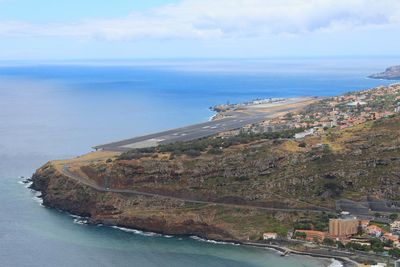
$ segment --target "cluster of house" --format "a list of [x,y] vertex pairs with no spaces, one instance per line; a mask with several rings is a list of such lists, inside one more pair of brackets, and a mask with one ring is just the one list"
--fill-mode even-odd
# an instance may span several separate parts
[[346,128],[369,121],[378,119],[400,113],[400,84],[394,84],[387,87],[379,87],[374,89],[357,92],[327,99],[320,102],[316,108],[297,114],[292,114],[266,121],[254,127],[255,132],[267,132],[275,128],[284,126],[286,128],[299,128],[308,129],[307,131],[297,134],[295,138],[300,138],[320,132],[325,128],[338,127],[342,129]]
[[[358,219],[355,217],[350,217],[348,218],[329,219],[329,231],[327,232],[312,230],[305,230],[301,229],[295,230],[295,237],[301,236],[300,238],[310,242],[322,243],[327,238],[331,239],[335,241],[340,241],[343,245],[352,242],[362,245],[370,245],[369,240],[372,238],[379,238],[382,242],[391,241],[393,247],[400,248],[400,242],[399,238],[400,228],[400,220],[396,220],[390,224],[390,232],[374,224],[371,224],[369,220]],[[279,234],[271,232],[267,232],[263,234],[263,240],[277,239]],[[296,235],[296,233],[301,233],[301,235]]]
[[374,238],[378,238],[383,242],[391,241],[392,247],[388,248],[388,250],[394,247],[400,248],[399,234],[400,232],[400,220],[397,220],[390,224],[390,232],[374,224],[371,224],[369,220],[365,220],[354,218],[348,218],[330,219],[329,224],[329,231],[327,232],[311,230],[296,230],[295,233],[303,233],[302,238],[308,241],[322,243],[327,238],[331,239],[335,241],[339,241],[343,244],[346,244],[350,242],[365,246],[370,246],[370,239]]

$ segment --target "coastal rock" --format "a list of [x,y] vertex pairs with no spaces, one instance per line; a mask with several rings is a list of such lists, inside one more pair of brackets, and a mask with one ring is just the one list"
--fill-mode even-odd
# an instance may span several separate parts
[[59,172],[49,162],[34,174],[32,178],[33,183],[31,188],[42,192],[43,204],[49,207],[63,210],[80,216],[87,217],[91,223],[111,225],[155,232],[163,234],[182,235],[193,235],[208,239],[223,240],[229,241],[239,239],[227,231],[219,227],[191,217],[179,217],[173,218],[161,212],[157,215],[146,216],[146,210],[162,209],[178,207],[183,204],[178,201],[173,202],[149,197],[131,196],[115,193],[104,193],[97,191],[90,187],[66,177]]

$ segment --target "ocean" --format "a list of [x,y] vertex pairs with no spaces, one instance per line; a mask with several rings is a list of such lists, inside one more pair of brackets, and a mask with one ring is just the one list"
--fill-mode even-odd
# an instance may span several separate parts
[[41,206],[37,193],[30,190],[21,182],[49,160],[74,157],[90,151],[92,146],[144,134],[205,121],[213,115],[209,107],[223,103],[233,103],[266,97],[327,96],[394,83],[390,81],[366,79],[368,75],[400,62],[399,58],[314,58],[308,59],[216,60],[153,60],[42,62],[0,62],[0,266],[144,266],[261,266],[270,267],[325,266],[326,262],[311,258],[298,256],[280,257],[275,251],[203,241],[196,238],[163,236],[137,231],[85,224],[82,220],[62,212]]

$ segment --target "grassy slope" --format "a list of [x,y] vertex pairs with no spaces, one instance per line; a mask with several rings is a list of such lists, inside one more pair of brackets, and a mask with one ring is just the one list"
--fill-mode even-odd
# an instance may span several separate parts
[[133,160],[115,160],[107,165],[103,162],[92,166],[93,172],[100,177],[105,176],[111,177],[115,187],[140,189],[148,191],[169,193],[179,196],[188,196],[204,199],[236,198],[240,201],[254,203],[268,203],[275,200],[288,201],[290,205],[303,206],[307,203],[332,207],[335,199],[346,197],[347,198],[358,199],[366,195],[382,198],[398,199],[399,194],[397,185],[399,178],[398,173],[400,169],[400,117],[395,117],[367,123],[344,130],[332,130],[320,136],[310,137],[303,141],[291,140],[260,140],[247,144],[232,146],[223,150],[222,155],[211,155],[204,152],[199,156],[193,157],[182,155],[169,160],[169,153],[158,153],[151,156]]
[[[259,140],[246,144],[232,146],[223,150],[222,155],[213,155],[203,152],[199,157],[191,157],[183,155],[170,159],[170,153],[157,153],[143,158],[131,160],[120,160],[113,154],[103,154],[99,161],[76,159],[69,163],[72,168],[88,175],[93,179],[100,182],[104,176],[110,177],[114,188],[131,188],[185,197],[269,206],[283,203],[288,207],[302,207],[316,205],[334,207],[334,200],[341,198],[359,199],[368,195],[380,198],[398,199],[400,187],[400,117],[398,116],[356,126],[345,130],[333,130],[321,136],[310,137],[303,141],[293,140]],[[155,207],[153,201],[140,198],[135,205],[125,205],[123,201],[106,200],[116,205],[126,217],[160,218],[169,222],[188,220],[211,225],[227,231],[238,240],[259,239],[264,231],[274,231],[283,235],[296,224],[306,225],[310,228],[322,230],[326,225],[328,215],[307,214],[303,212],[270,212],[246,208],[238,208],[215,205],[186,204],[172,205],[162,202]],[[112,162],[106,161],[110,157]]]

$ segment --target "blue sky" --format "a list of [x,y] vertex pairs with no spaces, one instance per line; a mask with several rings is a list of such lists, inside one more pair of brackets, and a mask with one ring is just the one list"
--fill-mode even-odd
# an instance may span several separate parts
[[130,59],[141,58],[232,58],[327,56],[358,56],[363,55],[386,56],[399,56],[400,30],[400,0],[202,0],[150,0],[142,1],[116,0],[112,1],[98,0],[0,0],[0,60]]
[[124,16],[135,11],[141,11],[159,6],[176,2],[177,1],[165,0],[108,0],[23,0],[0,0],[0,18],[3,20],[17,20],[35,22],[42,22],[65,21],[78,20],[84,18],[110,18],[118,16]]

